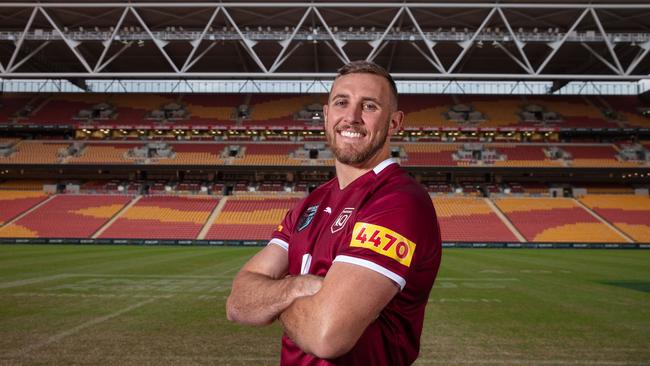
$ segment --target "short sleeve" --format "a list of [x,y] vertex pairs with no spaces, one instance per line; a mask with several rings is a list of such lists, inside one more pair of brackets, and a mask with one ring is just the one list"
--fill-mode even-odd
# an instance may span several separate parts
[[289,247],[289,244],[295,221],[294,218],[294,214],[296,207],[288,211],[281,223],[277,226],[272,234],[268,245],[277,245],[288,251]]
[[380,273],[391,279],[403,289],[406,285],[409,272],[415,267],[422,253],[430,251],[429,239],[432,235],[435,219],[435,213],[430,199],[422,200],[420,195],[414,195],[407,192],[398,191],[386,194],[370,202],[357,214],[349,240],[349,244],[336,255],[335,262],[345,262],[359,265]]

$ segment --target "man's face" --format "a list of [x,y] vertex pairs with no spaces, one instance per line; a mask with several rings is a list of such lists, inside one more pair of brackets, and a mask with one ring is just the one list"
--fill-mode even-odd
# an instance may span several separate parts
[[328,103],[324,108],[325,118],[325,129],[328,142],[335,157],[339,162],[348,165],[363,165],[379,155],[388,155],[388,135],[393,133],[401,124],[401,112],[395,112],[395,102],[392,98],[389,82],[379,75],[363,73],[354,73],[338,77],[333,84]]

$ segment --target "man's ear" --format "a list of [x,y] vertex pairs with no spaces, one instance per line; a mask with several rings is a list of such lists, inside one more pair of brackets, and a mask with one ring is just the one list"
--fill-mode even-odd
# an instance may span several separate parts
[[391,118],[389,124],[389,134],[392,135],[399,131],[402,128],[404,119],[404,115],[403,111],[397,111],[392,113]]

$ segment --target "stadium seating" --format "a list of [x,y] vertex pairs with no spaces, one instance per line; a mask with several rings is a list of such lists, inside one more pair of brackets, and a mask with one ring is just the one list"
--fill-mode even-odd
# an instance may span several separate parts
[[303,145],[297,144],[268,143],[270,144],[244,144],[244,153],[242,157],[233,160],[233,165],[300,165],[301,161],[297,159],[291,159],[288,155],[298,149]]
[[0,104],[0,123],[5,123],[10,122],[14,119],[17,112],[27,105],[30,100],[32,96],[31,94],[21,94],[3,93],[1,97]]
[[639,242],[650,242],[650,197],[638,195],[602,194],[604,195],[586,195],[579,200],[599,215],[636,241]]
[[166,104],[176,102],[179,96],[171,94],[166,95],[162,94],[115,94],[110,96],[107,102],[116,107],[117,111],[117,115],[114,122],[117,123],[130,125],[147,124],[152,124],[154,121],[146,121],[145,116],[150,112],[157,109]]
[[4,225],[4,224],[48,198],[48,197],[43,191],[24,191],[4,190],[0,190],[0,205],[2,208],[0,211],[0,225]]
[[501,161],[496,161],[492,164],[497,167],[559,167],[563,166],[562,162],[556,160],[552,160],[546,157],[543,145],[528,145],[522,144],[518,145],[510,144],[489,144],[490,148],[494,148],[498,154],[505,155],[507,160]]
[[144,196],[134,205],[130,207],[100,235],[101,238],[186,239],[196,239],[200,231],[219,201],[218,197],[208,196]]
[[616,158],[617,151],[614,145],[604,145],[599,145],[587,146],[568,145],[562,146],[562,149],[571,154],[572,158],[569,161],[571,166],[578,167],[632,167],[640,165],[635,162],[620,161],[620,160]]
[[520,118],[518,114],[523,103],[522,97],[494,96],[473,96],[471,97],[464,97],[460,98],[461,102],[470,104],[477,110],[484,113],[486,121],[477,125],[477,127],[489,128],[508,127],[518,126]]
[[127,151],[134,147],[143,145],[141,143],[137,144],[129,143],[115,143],[93,142],[88,142],[85,149],[80,156],[69,157],[66,163],[73,164],[133,164],[135,160],[126,158]]
[[22,179],[20,180],[9,180],[0,182],[0,189],[16,190],[20,190],[43,191],[44,185],[51,184],[56,184],[56,182],[51,180],[28,180]]
[[407,158],[402,160],[402,164],[405,166],[457,166],[458,164],[452,157],[452,153],[458,150],[460,144],[435,144],[413,143],[405,143],[399,145],[403,147],[407,154]]
[[70,144],[66,143],[22,140],[16,146],[16,152],[7,157],[0,157],[0,164],[58,164],[62,159],[57,155],[61,149],[65,148]]
[[41,105],[28,116],[24,122],[32,124],[64,124],[69,125],[77,122],[73,118],[80,110],[90,108],[95,104],[105,101],[106,95],[102,94],[57,94],[44,101]]
[[575,200],[567,198],[498,198],[493,201],[523,236],[530,242],[599,242],[622,243],[625,239],[609,227],[597,219],[578,204]]
[[619,115],[619,119],[623,121],[630,127],[650,127],[650,119],[641,115],[637,109],[640,105],[638,97],[633,96],[608,96],[607,98],[603,98],[602,101],[606,106],[616,111]]
[[405,127],[450,127],[457,126],[456,122],[447,121],[444,115],[449,109],[453,105],[453,101],[449,95],[401,95],[399,102],[399,107],[405,113],[404,122]]
[[528,98],[528,102],[539,105],[550,111],[556,112],[562,117],[562,121],[555,124],[557,127],[568,128],[619,128],[620,126],[615,122],[607,120],[596,106],[590,103],[589,99],[578,96],[537,96]]
[[442,235],[442,240],[446,242],[514,242],[518,241],[515,236],[499,218],[487,203],[484,198],[472,197],[457,197],[441,196],[435,195],[432,199],[437,215]]
[[258,197],[244,196],[242,197],[228,197],[225,205],[220,213],[212,224],[205,239],[233,240],[268,240],[275,229],[281,222],[286,214],[299,200],[299,198],[275,198],[267,196]]
[[250,104],[250,117],[244,124],[259,125],[305,125],[304,121],[296,121],[293,115],[306,106],[312,104],[324,104],[326,101],[326,95],[322,94],[312,95],[282,95],[260,94],[252,94]]
[[118,212],[130,201],[131,197],[116,195],[58,195],[10,225],[0,228],[0,237],[23,237],[32,238],[36,237],[59,238],[89,238],[103,225]]
[[190,117],[187,121],[193,124],[208,123],[217,123],[221,125],[230,125],[234,124],[236,110],[239,105],[244,104],[245,96],[240,94],[222,94],[218,95],[210,94],[189,94],[182,97],[182,102],[186,104]]
[[171,145],[175,155],[173,159],[163,158],[157,160],[156,164],[173,165],[215,165],[224,164],[224,160],[221,155],[227,144],[201,143],[196,144],[182,143],[175,143]]

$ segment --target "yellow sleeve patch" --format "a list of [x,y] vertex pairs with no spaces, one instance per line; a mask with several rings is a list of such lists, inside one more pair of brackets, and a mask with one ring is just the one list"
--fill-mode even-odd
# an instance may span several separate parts
[[410,267],[411,262],[416,246],[416,244],[399,234],[387,228],[377,225],[361,222],[357,222],[354,227],[350,244],[350,247],[360,247],[369,249],[377,253],[391,258],[403,265]]

